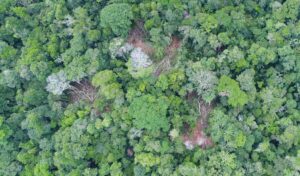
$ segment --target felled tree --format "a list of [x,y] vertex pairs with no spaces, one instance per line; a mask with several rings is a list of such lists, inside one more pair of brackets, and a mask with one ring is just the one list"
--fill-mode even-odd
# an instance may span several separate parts
[[157,98],[153,96],[149,95],[144,95],[133,100],[129,107],[129,116],[131,116],[134,120],[133,122],[135,126],[139,129],[146,129],[152,131],[158,131],[161,129],[166,132],[169,128],[169,121],[166,115],[168,107],[168,102],[166,98],[165,97],[161,97]]
[[223,75],[220,79],[220,82],[217,89],[219,93],[219,95],[228,97],[228,103],[234,107],[241,106],[245,105],[248,101],[248,97],[246,93],[240,89],[238,82],[234,80],[227,76]]
[[100,23],[102,27],[111,29],[115,35],[116,34],[118,36],[126,36],[128,32],[131,25],[131,19],[133,18],[133,14],[132,13],[131,8],[128,4],[124,3],[120,3],[116,4],[113,4],[109,5],[102,9],[101,13],[100,14],[100,19],[101,23]]

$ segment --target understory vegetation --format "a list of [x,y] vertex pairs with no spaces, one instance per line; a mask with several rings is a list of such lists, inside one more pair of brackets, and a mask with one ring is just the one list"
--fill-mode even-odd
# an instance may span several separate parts
[[0,176],[196,176],[299,176],[300,168],[300,0],[91,0],[1,0],[0,5]]

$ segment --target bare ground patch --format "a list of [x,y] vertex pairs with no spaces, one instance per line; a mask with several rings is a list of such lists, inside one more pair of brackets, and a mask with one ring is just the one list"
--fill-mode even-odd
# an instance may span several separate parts
[[209,113],[211,112],[213,108],[213,104],[210,104],[206,103],[198,97],[197,96],[195,92],[190,92],[192,93],[188,93],[187,98],[190,101],[194,98],[196,97],[198,106],[199,116],[196,125],[193,129],[190,129],[189,125],[187,123],[185,126],[185,131],[187,131],[183,134],[182,139],[187,149],[192,149],[198,146],[204,149],[209,147],[213,145],[213,143],[210,137],[205,134],[205,128],[207,128],[208,124]]
[[179,38],[175,36],[172,36],[171,42],[169,46],[166,48],[165,49],[165,56],[158,64],[155,70],[154,74],[155,76],[159,76],[162,72],[168,71],[171,67],[172,60],[174,59],[177,53],[178,48],[181,46],[181,42]]
[[[152,57],[155,51],[154,49],[149,42],[146,42],[145,39],[148,35],[147,31],[144,29],[144,25],[143,21],[137,21],[135,25],[131,30],[128,37],[127,42],[131,44],[135,47],[137,48],[141,48],[143,52]],[[163,72],[168,71],[171,67],[171,63],[173,58],[176,56],[178,48],[181,46],[181,41],[178,37],[174,36],[172,36],[170,45],[165,48],[165,57],[158,63],[154,72],[154,76],[158,76]]]
[[144,23],[141,21],[137,21],[136,24],[131,30],[128,37],[127,42],[131,44],[136,48],[141,48],[143,52],[147,54],[148,55],[153,55],[154,51],[154,50],[150,44],[145,41],[145,39],[147,35],[147,33],[144,28]]

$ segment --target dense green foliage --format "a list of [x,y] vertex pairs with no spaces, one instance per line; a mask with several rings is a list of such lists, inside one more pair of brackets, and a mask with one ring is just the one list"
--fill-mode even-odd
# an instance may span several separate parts
[[248,98],[246,93],[240,90],[238,83],[234,80],[228,77],[223,75],[220,79],[220,84],[219,82],[218,88],[219,94],[224,95],[229,97],[228,100],[228,104],[229,104],[235,107],[240,106],[242,106],[246,104]]
[[134,99],[130,105],[129,110],[129,116],[130,116],[134,119],[133,123],[138,129],[142,129],[144,128],[156,132],[160,130],[160,127],[163,131],[167,132],[169,128],[169,122],[166,116],[166,114],[168,107],[168,102],[164,99],[168,99],[166,97],[162,97],[158,98],[152,96],[144,95],[144,96]]
[[[0,5],[0,176],[156,176],[160,175],[165,176],[299,176],[300,170],[300,0],[92,0],[1,0]],[[204,145],[204,136],[212,145]]]
[[131,25],[131,21],[133,17],[133,16],[130,5],[123,3],[117,3],[119,4],[114,4],[108,5],[101,10],[100,17],[100,23],[102,27],[107,28],[112,30],[114,34],[126,36],[129,31]]

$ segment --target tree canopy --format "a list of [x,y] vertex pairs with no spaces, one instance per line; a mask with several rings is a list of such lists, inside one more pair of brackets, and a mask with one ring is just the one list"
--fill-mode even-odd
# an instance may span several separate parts
[[299,176],[300,170],[300,0],[0,0],[0,176],[185,176]]

